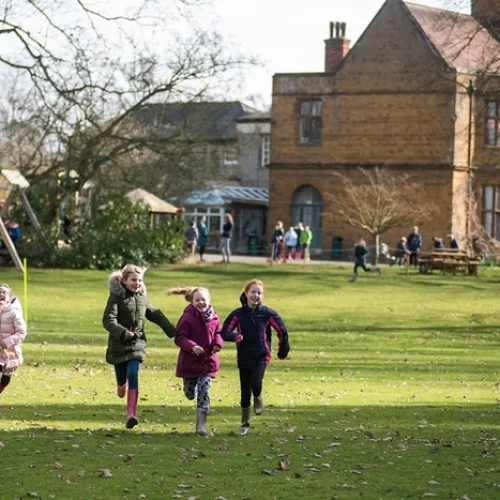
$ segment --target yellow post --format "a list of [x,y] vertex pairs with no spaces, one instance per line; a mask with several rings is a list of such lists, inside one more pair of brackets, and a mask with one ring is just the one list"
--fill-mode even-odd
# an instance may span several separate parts
[[27,259],[23,257],[23,273],[24,295],[24,317],[26,324],[28,321],[28,278],[27,280],[28,274]]

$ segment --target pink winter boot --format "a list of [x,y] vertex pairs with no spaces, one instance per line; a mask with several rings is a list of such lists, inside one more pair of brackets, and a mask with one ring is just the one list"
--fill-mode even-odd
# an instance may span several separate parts
[[130,429],[136,426],[138,422],[136,415],[137,404],[138,398],[138,390],[129,390],[127,396],[127,415],[126,428]]

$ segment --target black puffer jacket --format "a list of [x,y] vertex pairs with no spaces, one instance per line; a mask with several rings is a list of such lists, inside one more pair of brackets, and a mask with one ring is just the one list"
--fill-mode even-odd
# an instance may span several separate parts
[[[103,326],[109,332],[108,339],[108,347],[106,353],[106,361],[111,364],[117,364],[131,360],[145,361],[146,336],[144,330],[145,318],[157,324],[165,333],[169,337],[175,337],[175,328],[166,317],[161,310],[157,309],[150,304],[144,283],[137,293],[130,292],[122,285],[122,273],[118,271],[110,275],[108,282],[110,293],[103,316]],[[132,339],[125,339],[124,334],[127,330],[136,333]]]
[[250,368],[263,361],[268,365],[271,359],[271,346],[272,340],[271,327],[275,330],[278,336],[278,358],[285,359],[290,351],[287,327],[277,312],[270,308],[261,304],[254,309],[248,307],[245,293],[240,298],[242,306],[229,314],[224,323],[221,334],[224,340],[238,342],[238,368]]

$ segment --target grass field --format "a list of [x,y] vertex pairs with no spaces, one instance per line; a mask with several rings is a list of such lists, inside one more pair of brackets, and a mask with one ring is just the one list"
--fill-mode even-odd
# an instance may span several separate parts
[[[140,372],[139,426],[131,431],[124,428],[125,402],[117,398],[112,367],[103,362],[107,336],[100,323],[107,295],[107,273],[95,271],[61,271],[29,270],[29,335],[24,344],[25,363],[0,398],[0,499],[7,500],[24,498],[63,499],[307,499],[373,499],[446,498],[469,500],[500,498],[499,280],[500,270],[481,268],[479,277],[403,274],[397,269],[385,269],[382,275],[361,275],[356,283],[348,283],[350,268],[332,266],[275,266],[236,264],[226,267],[209,264],[148,271],[145,278],[152,302],[176,322],[185,305],[183,297],[164,297],[163,290],[169,286],[199,284],[210,288],[215,307],[222,318],[237,306],[242,285],[254,276],[264,280],[267,290],[266,304],[276,309],[289,325],[291,350],[288,361],[272,360],[264,382],[265,413],[252,419],[251,433],[243,438],[233,435],[239,424],[239,385],[233,344],[227,343],[221,354],[221,371],[211,387],[212,409],[208,426],[216,435],[209,439],[194,435],[195,412],[192,403],[183,398],[180,381],[174,377],[177,348],[154,324],[148,324],[148,357]],[[22,299],[22,278],[15,273],[3,270],[0,279],[12,285]]]

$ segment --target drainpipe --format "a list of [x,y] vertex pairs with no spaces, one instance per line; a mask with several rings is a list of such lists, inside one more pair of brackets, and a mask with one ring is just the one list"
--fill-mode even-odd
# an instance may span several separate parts
[[473,205],[473,193],[472,170],[472,129],[473,107],[473,98],[475,90],[471,79],[467,88],[467,94],[469,98],[469,111],[468,134],[467,171],[468,169],[467,190],[467,206],[466,229],[466,237],[467,245],[472,248],[471,222]]

